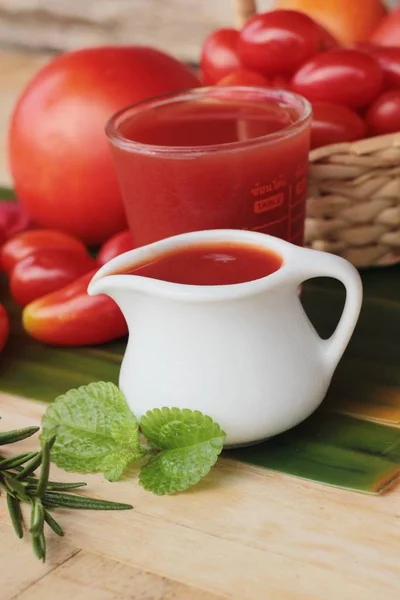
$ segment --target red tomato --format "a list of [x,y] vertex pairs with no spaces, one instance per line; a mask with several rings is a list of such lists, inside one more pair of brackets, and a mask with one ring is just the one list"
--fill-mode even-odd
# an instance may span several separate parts
[[319,32],[319,51],[325,51],[330,50],[339,46],[337,39],[327,30],[320,24],[316,22]]
[[1,224],[0,225],[0,247],[6,240],[6,234],[5,230]]
[[104,128],[107,120],[119,109],[148,97],[200,85],[199,79],[189,68],[165,53],[146,47],[110,47],[79,50],[58,55],[34,77],[21,96],[13,113],[9,136],[9,158],[17,196],[35,222],[42,227],[59,229],[75,235],[87,243],[98,245],[126,227],[126,220]]
[[370,42],[385,46],[400,46],[400,7],[388,13],[380,22],[370,38]]
[[40,342],[61,346],[97,345],[120,337],[127,334],[127,325],[122,313],[116,303],[106,295],[88,296],[87,287],[96,270],[84,275],[72,283],[63,288],[36,300],[25,307],[23,311],[23,325],[28,334]]
[[273,77],[271,82],[271,86],[274,88],[289,90],[291,89],[291,83],[290,78],[278,75],[274,77]]
[[352,141],[366,137],[367,131],[365,123],[359,115],[347,107],[326,102],[317,102],[313,104],[313,118],[311,128],[311,149],[323,146],[343,142]]
[[200,63],[203,80],[206,85],[214,85],[225,76],[232,72],[241,68],[241,64],[236,51],[239,36],[239,32],[235,29],[229,28],[224,28],[213,31],[206,39],[202,48]]
[[244,69],[240,70],[237,70],[222,78],[217,84],[223,86],[227,85],[240,86],[268,86],[269,84],[268,80],[260,74],[256,72]]
[[14,266],[10,279],[10,290],[14,299],[20,306],[24,306],[39,298],[64,287],[86,273],[93,270],[96,266],[95,261],[88,255],[84,256],[82,252],[60,249],[44,249],[38,250],[21,260]]
[[19,203],[2,201],[4,202],[0,202],[0,228],[3,233],[3,238],[8,239],[14,235],[26,229],[30,226],[30,219],[26,212]]
[[381,92],[383,85],[383,73],[376,59],[366,52],[354,49],[337,49],[318,54],[299,69],[292,80],[292,90],[304,96],[312,102],[319,101],[325,101],[343,105],[356,109],[364,107],[371,103]]
[[21,233],[13,237],[4,244],[0,250],[0,263],[4,271],[10,275],[16,263],[38,250],[45,249],[49,252],[60,249],[74,251],[80,254],[82,258],[87,256],[87,250],[85,245],[79,240],[65,233],[55,230],[45,230],[40,229],[36,230],[29,230]]
[[113,236],[106,242],[101,247],[97,256],[97,264],[102,265],[108,262],[117,256],[126,252],[133,249],[133,243],[131,234],[130,230],[126,230]]
[[240,33],[238,47],[239,56],[245,66],[259,72],[268,77],[276,75],[291,75],[306,61],[317,53],[324,42],[321,33],[321,27],[305,14],[290,10],[277,10],[258,14],[248,20]]
[[371,53],[378,61],[384,74],[384,89],[400,89],[400,47],[381,46],[366,43],[357,45],[365,51]]
[[394,133],[400,131],[400,90],[390,90],[385,92],[372,103],[366,114],[366,121],[370,134],[375,135]]
[[10,326],[9,325],[9,318],[6,310],[2,304],[0,304],[0,351],[3,349],[8,339]]

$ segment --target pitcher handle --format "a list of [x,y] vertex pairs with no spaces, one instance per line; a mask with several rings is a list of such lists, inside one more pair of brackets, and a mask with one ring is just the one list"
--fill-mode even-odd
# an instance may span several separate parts
[[326,361],[333,372],[340,360],[351,338],[361,310],[363,292],[361,278],[356,268],[348,261],[338,256],[328,253],[299,247],[293,254],[289,263],[293,282],[299,285],[308,279],[316,277],[331,277],[340,281],[344,284],[346,291],[346,301],[338,324],[333,334],[326,340],[322,340]]

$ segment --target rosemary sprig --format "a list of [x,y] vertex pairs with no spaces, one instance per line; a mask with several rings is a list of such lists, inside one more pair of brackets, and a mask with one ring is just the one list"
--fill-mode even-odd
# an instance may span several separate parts
[[[47,491],[68,490],[74,490],[88,485],[84,482],[67,483],[61,482],[48,481],[48,484],[46,489]],[[27,477],[26,479],[28,483],[28,489],[36,490],[38,482],[37,478]]]
[[33,458],[37,455],[37,452],[28,452],[18,455],[18,456],[0,460],[0,471],[12,468],[16,468]]
[[16,430],[5,432],[0,433],[0,445],[4,445],[14,443],[25,439],[33,435],[39,431],[40,427],[28,427],[28,428]]
[[40,466],[42,459],[42,451],[35,453],[33,457],[29,460],[23,469],[16,475],[16,479],[20,480],[24,480],[27,476],[32,474]]
[[132,509],[131,505],[121,503],[105,501],[100,499],[88,498],[76,495],[54,492],[44,493],[43,504],[46,508],[53,508],[62,507],[75,509],[104,510],[123,510]]
[[[0,488],[6,495],[8,509],[13,527],[17,536],[22,539],[24,532],[24,524],[21,509],[21,503],[29,504],[31,508],[30,523],[29,531],[31,535],[32,548],[36,556],[44,562],[46,558],[46,542],[44,532],[45,522],[59,537],[64,535],[63,529],[48,511],[61,507],[77,509],[106,510],[122,510],[133,509],[131,505],[80,496],[76,494],[75,490],[86,485],[84,482],[64,483],[49,480],[50,466],[50,452],[55,440],[55,436],[45,442],[41,451],[37,452],[26,452],[10,458],[4,458],[0,456]],[[29,437],[38,431],[37,426],[28,428],[0,433],[0,445],[15,443]],[[37,478],[34,473],[40,466],[40,474]]]
[[9,493],[7,495],[7,504],[12,524],[16,533],[17,537],[22,538],[23,536],[23,524],[21,510],[20,505],[20,501]]
[[61,537],[64,536],[64,532],[61,527],[51,514],[45,509],[44,514],[44,519],[46,522],[57,535]]

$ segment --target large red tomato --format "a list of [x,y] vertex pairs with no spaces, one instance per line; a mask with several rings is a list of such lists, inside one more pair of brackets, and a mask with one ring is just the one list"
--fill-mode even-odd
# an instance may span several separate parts
[[15,108],[12,118],[9,137],[9,153],[11,169],[17,195],[35,222],[43,227],[57,228],[75,235],[89,244],[98,244],[126,227],[125,216],[104,130],[106,122],[114,112],[125,106],[151,96],[201,85],[194,73],[173,57],[151,48],[141,47],[100,47],[70,52],[58,56],[38,73],[24,91]]

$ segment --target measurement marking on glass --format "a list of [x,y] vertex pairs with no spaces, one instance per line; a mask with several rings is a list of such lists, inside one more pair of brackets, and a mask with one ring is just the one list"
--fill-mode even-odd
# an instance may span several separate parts
[[292,222],[292,225],[298,221],[300,220],[298,219],[304,219],[305,216],[304,211],[302,212],[295,217]]
[[296,195],[299,195],[304,193],[307,191],[308,183],[307,178],[304,177],[298,181],[296,185]]
[[269,197],[258,200],[254,202],[254,214],[258,214],[269,211],[282,206],[285,200],[285,196],[283,192],[279,192],[279,193]]
[[283,217],[275,221],[264,223],[263,225],[255,227],[252,228],[253,231],[256,231],[264,229],[276,224],[282,223],[289,218],[286,216]]
[[291,205],[291,207],[292,209],[303,203],[304,203],[305,199],[303,195],[302,197],[299,198],[296,202]]

